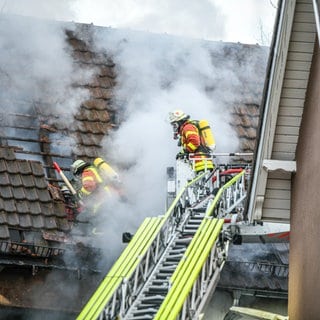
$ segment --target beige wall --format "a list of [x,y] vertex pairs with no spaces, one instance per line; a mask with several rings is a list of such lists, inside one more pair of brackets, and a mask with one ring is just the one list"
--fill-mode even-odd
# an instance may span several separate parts
[[310,81],[308,86],[306,103],[302,120],[296,156],[297,166],[297,171],[294,178],[292,194],[291,228],[289,272],[289,304],[288,308],[290,320],[306,320],[320,319],[320,60],[318,46],[316,41],[316,50],[311,68]]

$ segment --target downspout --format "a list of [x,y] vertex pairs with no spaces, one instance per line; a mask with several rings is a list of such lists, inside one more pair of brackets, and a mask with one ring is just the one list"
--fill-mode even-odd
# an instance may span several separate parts
[[273,46],[270,70],[268,79],[269,79],[267,88],[266,93],[266,97],[264,103],[263,117],[260,126],[259,138],[259,142],[256,154],[254,168],[254,172],[251,186],[249,202],[248,207],[248,218],[249,222],[252,222],[253,211],[255,208],[255,204],[259,169],[262,165],[262,157],[263,149],[265,141],[265,137],[267,117],[270,107],[270,94],[275,71],[276,62],[276,58],[278,54],[279,49],[280,37],[281,33],[278,26],[282,27],[284,13],[284,9],[286,6],[286,0],[279,1],[281,6],[279,16],[278,14],[277,22],[275,25],[277,32],[273,42]]

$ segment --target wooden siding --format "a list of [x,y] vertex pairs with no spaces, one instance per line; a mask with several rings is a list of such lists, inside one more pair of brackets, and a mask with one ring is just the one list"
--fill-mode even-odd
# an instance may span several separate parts
[[[283,17],[279,20],[278,37],[279,41],[273,58],[275,66],[274,73],[268,88],[264,117],[266,129],[259,141],[261,148],[261,163],[265,160],[275,160],[296,161],[296,150],[304,107],[316,34],[312,0],[300,0],[296,1],[282,2],[285,7]],[[261,220],[277,222],[290,222],[291,184],[292,172],[283,170],[269,171],[260,164],[256,182],[255,198],[252,210],[249,214],[251,220]]]
[[[296,161],[296,150],[299,134],[309,76],[311,61],[313,54],[316,33],[315,32],[313,7],[311,1],[308,3],[297,1],[292,28],[282,89],[277,120],[272,150],[272,159]],[[276,176],[273,172],[268,175],[264,202],[262,212],[262,220],[284,221],[290,222],[291,178],[292,173],[285,173]]]

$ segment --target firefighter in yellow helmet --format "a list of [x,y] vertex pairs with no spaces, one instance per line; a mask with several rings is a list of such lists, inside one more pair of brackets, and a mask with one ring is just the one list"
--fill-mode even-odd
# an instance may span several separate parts
[[[81,181],[80,190],[78,190],[78,195],[83,201],[84,205],[84,209],[88,214],[92,218],[98,214],[103,206],[102,206],[106,199],[111,196],[110,188],[109,187],[96,167],[92,164],[79,159],[73,162],[71,166],[71,170],[76,179]],[[96,228],[92,228],[92,233],[96,233]]]
[[188,157],[192,164],[193,168],[196,173],[207,170],[213,170],[214,166],[212,159],[210,156],[210,151],[203,140],[196,125],[190,120],[190,116],[185,113],[181,110],[175,110],[169,113],[169,121],[173,128],[174,135],[174,139],[178,139],[178,146],[182,146],[182,150],[177,155],[177,159],[181,157]]

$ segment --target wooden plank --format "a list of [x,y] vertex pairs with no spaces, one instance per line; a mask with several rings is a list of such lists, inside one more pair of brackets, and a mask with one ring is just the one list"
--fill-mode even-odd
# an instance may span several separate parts
[[278,115],[281,116],[290,116],[301,117],[303,113],[303,107],[294,107],[280,106]]
[[266,187],[267,189],[280,190],[291,190],[291,180],[279,179],[269,179],[271,178],[267,179],[267,183]]
[[308,84],[308,81],[304,79],[291,79],[285,78],[283,84],[283,88],[291,88],[302,89],[306,89]]
[[286,69],[289,70],[302,71],[309,70],[311,65],[311,61],[304,61],[288,60],[287,62]]
[[310,52],[311,53],[305,53],[289,51],[288,54],[287,61],[303,61],[308,62],[312,61],[312,56],[314,55]]
[[284,98],[304,98],[306,94],[306,88],[299,89],[295,88],[283,88],[281,95]]
[[315,24],[308,22],[300,22],[294,21],[292,29],[293,32],[296,31],[306,32],[315,33],[316,35],[316,31]]
[[291,41],[296,42],[303,42],[310,43],[314,44],[315,40],[315,38],[316,34],[313,32],[293,31],[291,35]]
[[281,98],[280,103],[280,109],[282,106],[293,107],[297,107],[304,108],[304,105],[305,99],[300,98],[302,99],[285,98]]
[[274,199],[265,198],[264,205],[263,203],[263,208],[270,209],[277,209],[286,210],[290,210],[290,199],[280,199],[272,198]]
[[287,69],[285,73],[285,77],[286,79],[303,80],[308,80],[309,72],[310,71],[304,70],[306,71],[301,71],[289,70]]
[[276,151],[275,153],[273,150],[272,154],[272,158],[275,159],[290,161],[294,161],[295,159],[295,153],[289,153]]
[[291,198],[291,191],[289,190],[275,189],[271,189],[267,188],[266,191],[265,195],[265,199],[281,199],[290,200]]
[[280,152],[291,153],[295,153],[296,149],[296,144],[288,143],[274,143],[273,146],[273,152]]
[[311,12],[313,13],[314,11],[313,6],[311,2],[307,3],[305,3],[297,2],[296,7],[296,12]]
[[276,127],[275,135],[276,134],[281,135],[299,135],[299,132],[300,128],[301,127],[297,126],[280,125]]
[[291,41],[289,47],[289,51],[293,52],[306,53],[312,53],[314,48],[314,44],[312,41],[311,43],[309,42]]
[[290,219],[290,210],[288,209],[277,209],[263,208],[262,213],[262,220],[265,220],[277,222],[283,221],[281,222],[289,221]]
[[285,116],[279,115],[277,121],[277,126],[289,126],[300,127],[301,121],[301,117],[295,117]]
[[294,21],[298,22],[299,23],[315,23],[314,13],[312,12],[296,12],[295,14]]
[[295,144],[296,146],[298,139],[298,135],[282,135],[276,134],[274,138],[274,143],[284,143]]

